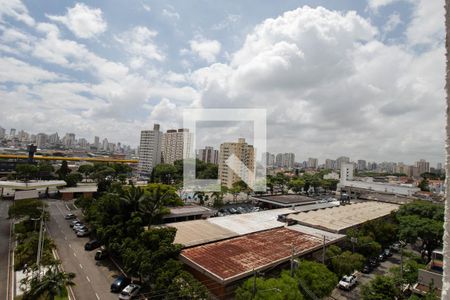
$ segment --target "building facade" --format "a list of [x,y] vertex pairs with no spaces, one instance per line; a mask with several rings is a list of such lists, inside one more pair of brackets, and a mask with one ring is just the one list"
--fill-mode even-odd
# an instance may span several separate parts
[[219,151],[214,149],[213,147],[207,146],[203,149],[199,149],[197,155],[197,159],[206,163],[209,163],[217,165],[218,164],[219,156]]
[[[220,145],[219,160],[219,178],[221,182],[221,185],[231,188],[233,184],[241,180],[248,182],[253,182],[255,169],[255,151],[252,145],[247,144],[244,138],[239,138],[237,143],[235,142],[228,142]],[[237,164],[230,165],[226,163],[227,159],[232,155],[236,156],[244,166]],[[237,171],[236,174],[233,170]]]
[[191,151],[193,135],[189,131],[189,129],[180,129],[176,130],[172,129],[164,133],[162,137],[162,144],[161,148],[162,152],[162,163],[173,164],[176,160],[180,160],[191,157],[192,149]]
[[159,124],[154,124],[153,130],[147,130],[141,131],[140,143],[139,150],[139,156],[138,173],[142,176],[146,177],[150,177],[152,171],[155,166],[161,163],[161,152],[162,136],[163,134],[160,130]]

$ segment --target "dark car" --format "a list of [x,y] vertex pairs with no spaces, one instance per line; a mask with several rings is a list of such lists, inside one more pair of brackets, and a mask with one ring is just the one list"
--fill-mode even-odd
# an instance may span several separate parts
[[376,258],[372,258],[370,259],[369,260],[369,264],[372,268],[372,269],[376,268],[379,264],[379,262]]
[[384,253],[384,252],[380,254],[379,254],[377,258],[379,262],[381,262],[385,261],[386,257]]
[[88,242],[87,242],[84,247],[86,251],[90,251],[95,249],[101,246],[101,243],[97,240],[92,240]]
[[118,293],[122,291],[127,285],[131,283],[131,280],[128,278],[122,275],[121,275],[115,279],[115,280],[111,285],[111,292]]
[[109,256],[108,255],[107,251],[104,249],[100,249],[99,251],[98,249],[95,255],[95,260],[102,260]]
[[362,270],[362,272],[366,274],[371,272],[373,269],[372,265],[368,262],[364,265],[364,266]]

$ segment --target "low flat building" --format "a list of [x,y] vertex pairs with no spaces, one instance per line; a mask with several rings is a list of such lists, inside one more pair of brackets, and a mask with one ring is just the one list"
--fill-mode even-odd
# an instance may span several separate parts
[[64,200],[71,200],[78,197],[82,196],[87,197],[93,197],[93,194],[97,192],[98,188],[97,185],[82,185],[75,187],[71,187],[60,189],[59,192],[61,195],[61,199]]
[[203,219],[213,216],[216,212],[215,210],[202,206],[196,205],[187,205],[179,207],[171,207],[168,215],[163,216],[163,222],[168,223],[184,221],[192,220]]
[[323,237],[303,232],[301,227],[290,229],[290,227],[282,227],[245,235],[239,237],[181,250],[180,259],[186,266],[188,270],[210,290],[218,299],[232,299],[234,291],[243,280],[257,272],[274,268],[289,262],[292,256],[297,257],[310,254],[317,250],[321,250],[325,246],[334,243],[339,238],[324,241]]
[[270,208],[283,208],[299,206],[300,205],[314,204],[319,201],[317,200],[306,196],[294,194],[286,194],[284,195],[269,195],[256,197],[252,197],[253,200],[264,203]]
[[235,232],[227,229],[209,222],[206,220],[192,220],[194,221],[189,221],[173,223],[168,224],[169,227],[173,227],[177,229],[175,238],[174,243],[181,244],[185,247],[189,247],[194,246],[225,239],[238,236],[239,235]]
[[396,211],[399,207],[399,205],[387,203],[369,201],[367,202],[361,202],[313,211],[291,214],[286,217],[289,220],[295,221],[299,224],[337,233],[342,233],[351,228],[359,226],[368,221],[388,216],[391,212]]

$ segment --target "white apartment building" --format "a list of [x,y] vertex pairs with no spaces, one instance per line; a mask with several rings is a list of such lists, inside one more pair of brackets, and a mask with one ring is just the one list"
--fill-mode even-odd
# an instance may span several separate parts
[[160,124],[154,124],[153,130],[145,130],[141,131],[141,134],[139,150],[139,157],[138,172],[142,176],[150,177],[152,171],[155,166],[161,163],[161,150],[162,138],[163,134],[160,130]]
[[[249,182],[251,186],[254,182],[255,162],[255,151],[252,145],[247,144],[244,138],[239,138],[237,143],[235,142],[228,142],[220,145],[219,160],[219,178],[222,185],[232,189],[233,184],[241,180]],[[233,165],[230,167],[226,162],[231,155],[235,155],[245,166],[237,165]],[[238,170],[237,174],[231,169]]]
[[[189,132],[189,129],[180,129],[176,130],[172,129],[164,133],[162,137],[162,144],[161,148],[162,154],[162,159],[163,163],[172,164],[177,160],[181,160],[183,159],[192,157],[192,146],[193,134]],[[186,146],[186,153],[184,147],[184,146]]]
[[308,162],[307,164],[308,168],[313,169],[317,169],[318,167],[318,159],[316,158],[308,158]]

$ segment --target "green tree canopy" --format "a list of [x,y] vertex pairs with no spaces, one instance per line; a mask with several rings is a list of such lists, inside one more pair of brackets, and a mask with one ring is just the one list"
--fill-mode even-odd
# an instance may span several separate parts
[[393,299],[397,299],[400,295],[400,291],[396,285],[394,279],[389,276],[381,276],[377,275],[376,277],[367,284],[361,287],[361,296],[362,300],[378,300]]
[[55,265],[47,270],[42,278],[38,278],[34,275],[29,281],[30,289],[24,294],[23,298],[24,300],[39,299],[42,297],[52,300],[57,296],[62,296],[66,290],[66,286],[72,286],[76,284],[72,281],[75,277],[75,273],[67,273],[60,271]]
[[296,178],[289,181],[288,186],[294,193],[298,194],[302,192],[305,185],[305,181],[304,180],[299,178]]
[[297,280],[291,277],[288,271],[283,271],[279,278],[264,279],[259,277],[256,278],[256,284],[254,284],[254,278],[249,278],[236,290],[235,297],[236,300],[247,300],[251,299],[260,300],[270,299],[277,300],[302,300],[304,298],[297,286]]
[[331,258],[331,265],[334,272],[340,277],[344,275],[348,275],[352,273],[356,270],[361,270],[364,264],[365,258],[361,254],[357,253],[353,253],[349,251],[345,251],[340,254]]
[[42,214],[42,208],[46,206],[41,200],[35,199],[25,199],[21,200],[16,200],[13,205],[9,206],[8,213],[9,218],[15,218],[17,219],[25,217],[34,218],[39,218]]
[[81,182],[83,179],[82,173],[74,172],[69,174],[65,177],[65,180],[67,184],[68,187],[73,187],[77,186],[77,183]]
[[299,267],[296,271],[295,276],[301,281],[302,285],[305,285],[315,296],[319,298],[323,298],[330,295],[333,290],[338,282],[338,277],[323,264],[312,261],[308,261],[304,260],[299,262]]
[[32,164],[19,164],[17,165],[16,166],[16,173],[17,179],[22,180],[26,182],[32,179],[35,179],[38,173],[38,167]]
[[61,166],[56,172],[61,180],[65,180],[66,176],[71,172],[70,167],[69,169],[67,161],[63,160]]

